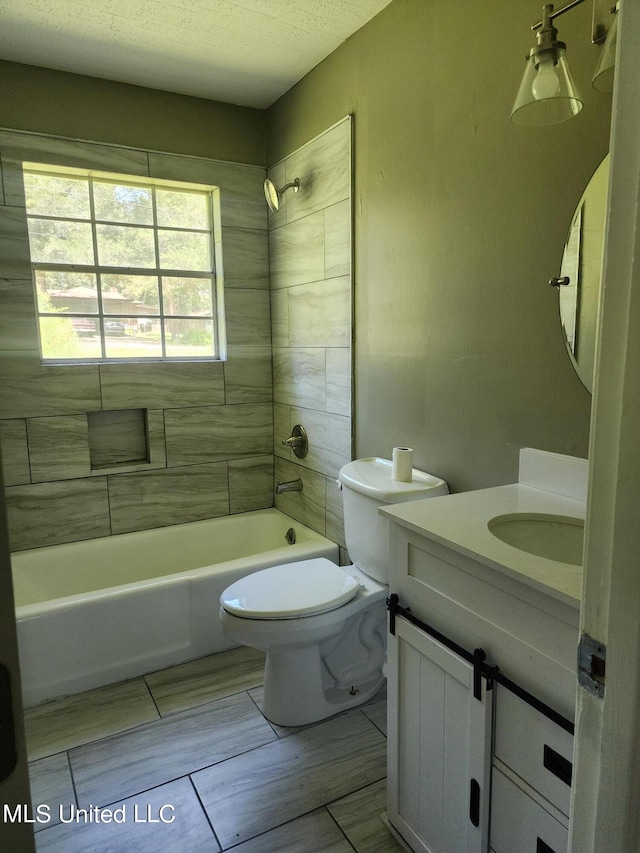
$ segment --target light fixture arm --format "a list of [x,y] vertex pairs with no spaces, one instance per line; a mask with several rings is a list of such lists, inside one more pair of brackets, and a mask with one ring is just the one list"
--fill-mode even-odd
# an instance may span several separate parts
[[551,21],[584,2],[584,0],[573,0],[562,8],[556,11],[552,11],[540,21],[530,27],[534,31],[543,27],[546,20]]

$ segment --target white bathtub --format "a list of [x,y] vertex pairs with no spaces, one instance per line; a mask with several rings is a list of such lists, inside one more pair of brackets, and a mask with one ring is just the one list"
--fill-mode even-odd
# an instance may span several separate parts
[[[256,570],[281,563],[322,556],[338,562],[337,545],[273,508],[226,517],[14,553],[12,557],[24,706],[28,707],[52,698],[112,683],[229,648],[235,644],[223,637],[218,616],[220,594],[233,581]],[[296,542],[290,546],[284,538],[290,527],[295,530]]]

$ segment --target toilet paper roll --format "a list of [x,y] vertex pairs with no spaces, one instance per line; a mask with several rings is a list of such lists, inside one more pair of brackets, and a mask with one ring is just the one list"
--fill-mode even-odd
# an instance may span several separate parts
[[393,447],[392,464],[392,479],[402,482],[412,482],[412,461],[413,449],[405,447]]

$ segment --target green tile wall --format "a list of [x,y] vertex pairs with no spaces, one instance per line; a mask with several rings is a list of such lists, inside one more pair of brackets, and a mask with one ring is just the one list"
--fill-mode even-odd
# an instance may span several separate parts
[[[276,480],[301,479],[304,490],[275,496],[277,507],[344,546],[342,503],[336,480],[339,469],[352,457],[351,392],[352,291],[351,236],[352,209],[351,162],[351,122],[348,117],[270,169],[269,176],[278,186],[298,178],[301,190],[296,194],[288,190],[278,211],[269,215],[271,290],[271,328],[273,355],[274,443]],[[297,422],[306,428],[309,438],[309,454],[301,460],[281,444]]]
[[[268,215],[262,191],[263,168],[0,130],[0,431],[12,548],[23,549],[253,510],[273,505],[273,479],[304,479],[304,492],[279,495],[275,505],[344,546],[342,507],[334,477],[352,453],[351,123],[348,118],[275,166],[269,174],[278,184],[300,177],[300,193],[288,193],[280,212]],[[229,360],[210,363],[41,366],[38,352],[21,173],[23,159],[220,186],[222,221],[216,233],[217,248],[222,244]],[[87,413],[124,409],[147,409],[150,462],[92,471],[89,457]],[[300,461],[281,443],[295,423],[303,423],[310,433],[310,455]]]
[[[267,209],[261,192],[265,169],[194,157],[186,157],[0,130],[0,426],[11,544],[16,550],[184,522],[273,506],[273,424]],[[224,286],[228,307],[228,361],[219,363],[41,366],[38,351],[21,172],[23,160],[219,185],[223,218],[215,238],[222,241]],[[121,409],[148,409],[150,462],[121,467],[91,470],[86,413]]]

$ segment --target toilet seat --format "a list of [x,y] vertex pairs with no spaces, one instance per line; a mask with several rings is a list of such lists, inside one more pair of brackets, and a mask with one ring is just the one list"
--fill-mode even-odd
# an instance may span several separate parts
[[323,613],[337,608],[354,598],[361,587],[360,581],[324,557],[266,568],[242,578],[229,586],[223,593],[220,600],[224,610],[233,615],[250,619],[291,619]]

